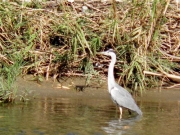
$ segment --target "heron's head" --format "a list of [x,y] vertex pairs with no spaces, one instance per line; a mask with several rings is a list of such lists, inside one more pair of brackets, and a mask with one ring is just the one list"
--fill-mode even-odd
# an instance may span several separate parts
[[116,55],[113,49],[110,49],[104,52],[100,52],[99,54],[108,55],[106,56],[116,57]]

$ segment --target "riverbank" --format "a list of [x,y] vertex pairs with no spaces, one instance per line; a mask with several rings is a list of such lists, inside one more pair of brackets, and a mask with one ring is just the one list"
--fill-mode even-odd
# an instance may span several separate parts
[[[30,3],[12,2],[0,2],[0,11],[1,21],[0,30],[2,34],[0,36],[0,75],[0,102],[11,102],[16,95],[13,86],[15,81],[18,76],[33,75],[37,82],[43,82],[40,80],[49,80],[52,78],[57,79],[65,76],[86,77],[87,84],[94,79],[101,80],[101,75],[107,76],[107,68],[109,64],[109,58],[96,54],[110,48],[114,49],[117,56],[117,61],[115,67],[115,77],[118,81],[118,83],[132,90],[133,92],[141,94],[147,88],[151,88],[165,86],[169,86],[174,87],[179,85],[180,79],[180,67],[179,63],[180,59],[179,54],[180,54],[179,37],[180,30],[179,25],[179,9],[174,1],[163,1],[155,0],[151,2],[142,0],[134,1],[126,1],[120,2],[116,1],[110,2],[103,2],[98,0],[96,1],[79,1],[71,2],[63,1],[59,3],[52,1],[49,2],[45,1],[42,2],[34,1]],[[79,91],[83,91],[84,86],[74,86]],[[89,10],[82,11],[85,5]],[[65,89],[70,86],[57,86]],[[99,87],[100,82],[94,85]]]
[[[63,81],[61,85],[58,81],[54,82],[53,80],[44,81],[40,84],[34,81],[32,81],[32,76],[28,76],[23,79],[24,78],[18,78],[16,82],[17,87],[19,91],[19,92],[23,92],[25,89],[30,92],[29,96],[27,97],[32,98],[32,97],[39,98],[45,97],[64,98],[81,98],[86,99],[90,98],[99,99],[110,99],[110,96],[107,90],[107,84],[106,80],[100,85],[96,88],[94,87],[96,82],[92,82],[92,87],[85,87],[82,92],[75,88],[76,85],[81,86],[85,86],[85,79],[76,77],[70,78],[65,81]],[[139,102],[143,101],[150,102],[173,102],[177,101],[180,102],[180,90],[178,89],[160,89],[162,90],[155,89],[151,89],[149,90],[145,90],[143,91],[142,96],[138,96],[134,98]]]

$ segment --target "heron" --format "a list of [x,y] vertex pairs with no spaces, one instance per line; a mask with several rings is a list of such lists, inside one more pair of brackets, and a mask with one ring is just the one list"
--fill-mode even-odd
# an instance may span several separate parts
[[137,105],[135,101],[129,92],[118,84],[119,83],[116,83],[114,76],[114,66],[116,62],[116,55],[113,49],[110,49],[104,52],[100,52],[99,54],[102,54],[107,56],[111,56],[111,61],[109,65],[108,72],[108,91],[110,94],[111,98],[115,104],[117,104],[119,108],[120,112],[120,120],[122,117],[122,107],[137,112],[137,114],[142,115],[142,112]]

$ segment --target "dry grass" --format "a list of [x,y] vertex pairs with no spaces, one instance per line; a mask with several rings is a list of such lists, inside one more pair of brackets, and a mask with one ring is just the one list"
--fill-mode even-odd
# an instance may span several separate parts
[[[180,69],[180,15],[179,17],[180,10],[176,8],[176,4],[171,1],[162,1],[154,0],[152,3],[147,1],[141,0],[143,1],[128,2],[130,1],[120,2],[112,2],[89,1],[85,2],[77,1],[73,3],[63,2],[58,4],[54,2],[33,3],[25,5],[13,2],[5,3],[0,3],[0,13],[1,17],[0,24],[0,60],[3,64],[1,65],[7,67],[16,63],[17,59],[23,59],[23,63],[21,67],[23,74],[33,74],[36,76],[41,75],[46,77],[47,80],[51,75],[55,78],[62,75],[73,75],[84,76],[84,72],[86,76],[96,75],[102,72],[102,68],[100,72],[94,70],[93,65],[99,61],[104,64],[108,62],[104,59],[95,57],[97,51],[101,51],[107,48],[113,48],[117,51],[118,61],[116,68],[117,74],[123,85],[130,87],[136,90],[138,88],[144,89],[145,86],[152,86],[151,81],[162,80],[165,82],[170,82],[174,81],[179,82]],[[84,13],[81,12],[83,4],[88,7],[88,11]]]

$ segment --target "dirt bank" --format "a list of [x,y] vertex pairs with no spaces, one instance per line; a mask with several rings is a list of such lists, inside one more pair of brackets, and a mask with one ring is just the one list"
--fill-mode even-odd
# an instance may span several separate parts
[[[32,76],[28,76],[23,78],[18,78],[17,83],[17,84],[19,91],[23,91],[26,90],[31,93],[31,91],[33,96],[34,94],[36,98],[45,97],[57,97],[62,98],[60,97],[77,98],[95,98],[99,99],[100,98],[102,99],[109,98],[109,94],[107,90],[107,84],[106,80],[101,84],[99,84],[95,81],[90,84],[90,87],[86,87],[83,89],[76,88],[76,86],[84,86],[85,84],[85,79],[83,78],[64,78],[64,80],[60,80],[61,83],[52,81],[53,80],[44,81],[40,84],[35,81],[31,81],[34,79],[33,78]],[[180,90],[176,89],[177,90],[171,89],[165,89],[160,91],[156,89],[150,89],[152,90],[147,90],[143,93],[142,97],[136,97],[136,100],[141,101],[145,101],[150,102],[148,101],[155,102],[176,101],[180,102]]]

